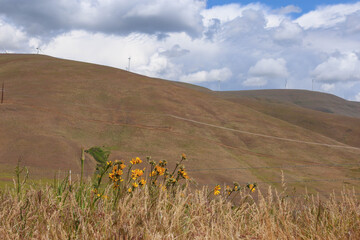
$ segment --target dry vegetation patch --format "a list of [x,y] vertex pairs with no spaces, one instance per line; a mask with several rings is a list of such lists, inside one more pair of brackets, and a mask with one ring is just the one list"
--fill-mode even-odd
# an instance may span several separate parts
[[212,189],[205,187],[198,189],[190,186],[191,180],[182,163],[187,158],[183,154],[173,170],[168,170],[166,161],[157,162],[147,158],[150,170],[140,169],[141,159],[135,158],[128,162],[122,161],[111,162],[107,159],[110,153],[100,148],[92,148],[86,151],[96,159],[98,165],[93,179],[71,183],[68,177],[59,182],[56,178],[53,184],[37,188],[26,188],[26,168],[16,167],[15,188],[0,191],[0,234],[2,239],[360,239],[360,202],[355,192],[344,189],[341,196],[330,195],[329,199],[320,199],[319,196],[309,195],[293,198],[286,194],[286,186],[283,185],[284,192],[279,192],[270,188],[266,194],[262,194],[254,183],[243,186],[236,183],[232,186],[216,186]]
[[187,188],[183,189],[178,188],[174,192],[160,191],[154,196],[147,188],[125,195],[115,205],[113,196],[98,201],[92,206],[92,195],[84,192],[91,192],[91,186],[87,186],[81,190],[87,196],[83,204],[79,204],[76,197],[79,188],[67,189],[59,196],[51,185],[38,190],[32,189],[24,192],[18,200],[14,191],[0,192],[0,233],[3,239],[346,239],[360,239],[360,202],[353,193],[345,190],[339,201],[334,195],[325,201],[321,201],[315,197],[305,196],[301,198],[293,199],[284,197],[276,193],[265,198],[259,193],[258,200],[254,201],[253,196],[244,190],[236,201],[231,202],[220,196],[209,198],[208,189],[191,191]]

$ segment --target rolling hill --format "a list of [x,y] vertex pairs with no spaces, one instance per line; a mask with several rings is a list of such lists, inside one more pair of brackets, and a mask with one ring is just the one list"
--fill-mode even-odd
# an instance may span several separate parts
[[[200,184],[230,183],[234,181],[244,182],[258,182],[264,189],[269,185],[280,186],[282,169],[291,187],[295,187],[301,193],[306,186],[310,191],[316,190],[324,192],[335,188],[339,189],[345,183],[358,189],[360,142],[360,118],[356,118],[356,114],[350,116],[340,112],[339,107],[330,114],[314,110],[283,100],[270,101],[266,99],[241,96],[236,93],[218,93],[197,86],[147,77],[118,69],[98,65],[66,60],[41,55],[1,54],[0,59],[0,83],[5,82],[5,101],[0,107],[0,175],[0,180],[7,181],[11,178],[9,172],[20,158],[22,163],[29,166],[34,177],[52,177],[55,171],[71,170],[78,173],[80,166],[79,158],[81,146],[86,148],[98,145],[104,145],[112,149],[112,159],[128,159],[138,156],[144,159],[149,156],[156,160],[165,159],[173,165],[178,160],[181,153],[186,153],[189,159],[186,165],[190,175]],[[89,174],[94,168],[94,161],[88,155],[85,166]]]
[[327,113],[331,113],[344,116],[360,118],[360,103],[356,102],[348,101],[337,96],[326,93],[310,91],[306,90],[280,89],[272,90],[260,90],[238,91],[233,91],[221,92],[221,94],[227,98],[235,97],[246,97],[255,99],[260,100],[264,100],[271,103],[287,103],[297,105],[297,106]]
[[[219,95],[225,99],[247,106],[251,106],[251,108],[266,114],[298,126],[331,138],[343,143],[360,148],[360,136],[353,133],[360,131],[359,118],[349,116],[356,116],[360,114],[360,103],[347,101],[332,95],[328,94],[303,90],[256,90],[254,91],[244,91],[220,92]],[[325,108],[329,111],[324,111]]]

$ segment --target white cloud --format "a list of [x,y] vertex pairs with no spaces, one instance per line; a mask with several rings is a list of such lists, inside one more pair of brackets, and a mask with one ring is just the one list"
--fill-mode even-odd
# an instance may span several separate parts
[[257,4],[251,4],[243,6],[239,4],[230,4],[219,6],[215,6],[210,9],[206,9],[202,10],[201,14],[203,17],[203,22],[205,26],[208,26],[209,22],[213,19],[217,19],[221,21],[221,23],[224,23],[232,21],[238,17],[242,17],[243,16],[243,12],[250,9],[253,10],[260,10],[264,7],[260,4],[256,3]]
[[77,60],[102,64],[125,69],[128,64],[128,57],[132,58],[131,63],[134,67],[148,64],[149,57],[153,55],[156,50],[153,45],[157,42],[156,37],[143,34],[132,34],[124,37],[120,36],[108,35],[99,33],[95,34],[84,31],[72,31],[70,32],[59,36],[55,38],[47,44],[42,47],[43,51],[47,54],[60,57],[73,59]]
[[265,86],[267,84],[267,80],[265,78],[261,77],[250,77],[246,79],[246,80],[242,82],[242,85],[249,87],[258,87]]
[[299,23],[302,27],[306,29],[313,28],[326,28],[334,26],[339,23],[346,21],[346,16],[350,15],[360,10],[360,2],[352,4],[342,4],[323,6],[315,10],[305,14],[298,18],[295,22]]
[[228,80],[232,75],[232,73],[230,69],[226,68],[223,68],[219,69],[215,69],[208,71],[200,71],[183,76],[181,76],[179,80],[183,82],[193,83],[212,82],[218,82],[216,81],[224,82]]
[[352,53],[342,54],[339,56],[329,58],[324,62],[318,65],[315,69],[312,74],[317,81],[322,82],[330,83],[342,81],[360,81],[360,62],[358,54]]
[[296,23],[294,23],[288,20],[283,20],[285,21],[282,21],[279,27],[274,30],[274,40],[280,44],[286,44],[301,43],[303,36],[303,31],[301,27]]
[[139,66],[135,68],[135,72],[140,73],[147,76],[168,79],[172,79],[174,80],[178,78],[178,77],[181,73],[181,66],[179,66],[173,63],[170,59],[163,55],[156,52],[150,58],[149,62],[145,65]]
[[231,4],[205,9],[205,1],[191,0],[172,1],[162,0],[136,0],[132,1],[118,0],[82,0],[76,1],[64,0],[60,1],[26,0],[16,0],[19,4],[13,4],[13,0],[0,0],[0,47],[16,52],[34,52],[39,45],[45,53],[53,56],[113,66],[125,69],[128,64],[128,57],[131,57],[131,71],[154,77],[191,82],[207,87],[213,87],[220,79],[223,90],[249,89],[264,86],[268,88],[283,88],[285,78],[292,88],[312,89],[312,78],[317,81],[316,87],[353,99],[360,90],[360,83],[350,86],[348,82],[358,78],[357,70],[359,58],[357,54],[360,48],[360,18],[359,3],[324,6],[295,19],[288,13],[301,11],[296,7],[291,5],[280,9],[274,9],[260,3],[244,5]]
[[360,102],[360,91],[355,97],[355,101],[356,101]]
[[17,0],[16,4],[11,0],[1,0],[0,16],[2,14],[16,24],[24,28],[28,33],[45,36],[53,36],[65,32],[76,30],[83,30],[88,31],[122,35],[136,32],[141,33],[155,34],[167,32],[185,32],[193,37],[198,36],[202,31],[202,18],[199,12],[205,8],[205,1],[183,0],[179,1],[157,0],[134,0],[130,1],[122,0],[98,0],[94,1],[84,0],[64,0],[60,1],[56,0],[32,0],[31,3],[27,0]]
[[244,17],[244,12],[246,13],[247,10],[255,11],[259,11],[263,12],[266,22],[266,27],[275,27],[282,23],[280,22],[286,18],[283,13],[272,13],[271,9],[262,4],[258,3],[252,3],[247,5],[233,4],[224,5],[220,6],[215,6],[210,9],[205,9],[200,13],[203,17],[203,22],[204,26],[209,27],[214,19],[219,20],[223,24],[233,21],[238,18]]
[[326,83],[321,85],[321,89],[325,91],[326,92],[330,92],[334,90],[335,88],[335,84],[330,84]]
[[0,19],[0,51],[8,51],[10,52],[24,49],[29,50],[29,44],[35,42],[33,38],[29,39],[25,32],[16,27],[5,22]]
[[276,59],[269,58],[267,59],[263,59],[259,60],[256,64],[249,69],[248,74],[252,76],[258,77],[275,78],[283,78],[288,76],[288,72],[286,66],[286,62],[284,59],[280,58]]

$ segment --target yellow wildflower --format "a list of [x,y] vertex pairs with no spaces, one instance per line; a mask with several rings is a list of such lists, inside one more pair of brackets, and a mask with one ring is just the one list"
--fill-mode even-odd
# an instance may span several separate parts
[[122,162],[122,164],[120,164],[120,169],[122,170],[126,168],[126,164],[125,166]]
[[168,183],[173,184],[177,182],[178,181],[174,178],[170,178],[166,181],[168,181]]
[[109,173],[109,177],[110,179],[114,179],[115,175],[113,172],[111,173]]
[[131,193],[132,191],[131,187],[130,189],[129,187],[128,192]]
[[231,189],[229,185],[226,186],[226,191],[228,194],[229,196],[231,194],[233,190]]
[[109,197],[107,195],[103,195],[102,198],[103,199],[105,200]]
[[180,169],[178,172],[178,174],[184,178],[185,179],[189,179],[189,177],[186,171],[184,170],[186,169]]
[[98,194],[97,193],[97,197],[100,197],[102,195]]
[[183,152],[181,156],[182,158],[183,159],[185,160],[187,158],[185,154]]
[[159,187],[161,190],[166,191],[166,186],[165,186],[161,184],[160,183]]
[[220,193],[221,188],[220,185],[216,185],[218,186],[215,186],[214,191],[214,195],[219,195]]
[[143,186],[146,184],[146,181],[143,177],[139,182],[140,185]]
[[138,157],[137,156],[134,160],[134,158],[129,162],[134,165],[134,164],[138,164],[142,163],[142,160]]
[[107,165],[111,166],[112,165],[112,161],[107,161]]
[[132,171],[131,177],[134,181],[137,177],[139,177],[143,175],[143,170],[137,169],[133,170]]
[[166,170],[165,168],[158,165],[157,166],[156,164],[155,169],[159,176],[160,175],[161,176],[162,174],[163,176]]
[[248,184],[247,186],[250,190],[251,192],[255,192],[256,186],[256,184]]
[[135,182],[131,185],[135,188],[137,188],[139,186],[137,182]]

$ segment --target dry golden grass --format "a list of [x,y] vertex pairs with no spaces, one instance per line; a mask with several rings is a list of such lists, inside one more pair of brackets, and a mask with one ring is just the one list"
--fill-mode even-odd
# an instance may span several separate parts
[[[301,198],[287,198],[277,192],[269,190],[268,196],[264,197],[259,191],[257,201],[254,201],[253,194],[243,190],[236,201],[230,202],[220,195],[210,199],[206,188],[201,190],[179,189],[173,194],[167,191],[160,191],[154,195],[146,188],[125,195],[114,207],[112,198],[110,193],[108,198],[97,201],[95,206],[91,207],[92,196],[90,184],[82,190],[75,186],[71,191],[67,189],[60,195],[56,195],[54,187],[50,186],[39,189],[31,189],[23,193],[18,200],[15,192],[10,190],[0,192],[0,235],[2,239],[360,239],[360,201],[351,191],[343,191],[340,199],[333,196],[326,200],[322,201],[315,197],[305,196]],[[85,198],[83,205],[77,203],[77,194],[80,189]],[[111,189],[106,190],[109,194]]]
[[[270,188],[266,194],[262,194],[257,188],[256,184],[241,186],[234,182],[234,187],[217,185],[213,190],[208,188],[196,189],[190,186],[191,181],[181,163],[187,159],[184,153],[173,171],[168,170],[165,161],[157,162],[147,159],[152,171],[145,183],[142,170],[136,169],[142,161],[138,157],[127,163],[106,161],[110,153],[98,148],[87,149],[96,157],[98,164],[94,179],[73,183],[67,178],[60,182],[55,179],[53,185],[37,188],[26,188],[27,169],[17,166],[16,171],[15,188],[0,191],[0,235],[2,239],[360,239],[360,202],[354,191],[344,189],[340,196],[331,195],[325,200],[313,195],[305,195],[295,198],[289,197],[286,192],[286,183],[282,184],[283,191],[279,192]],[[105,183],[105,178],[109,178],[109,183]],[[125,171],[132,174],[126,176]],[[138,182],[144,184],[134,185]]]

